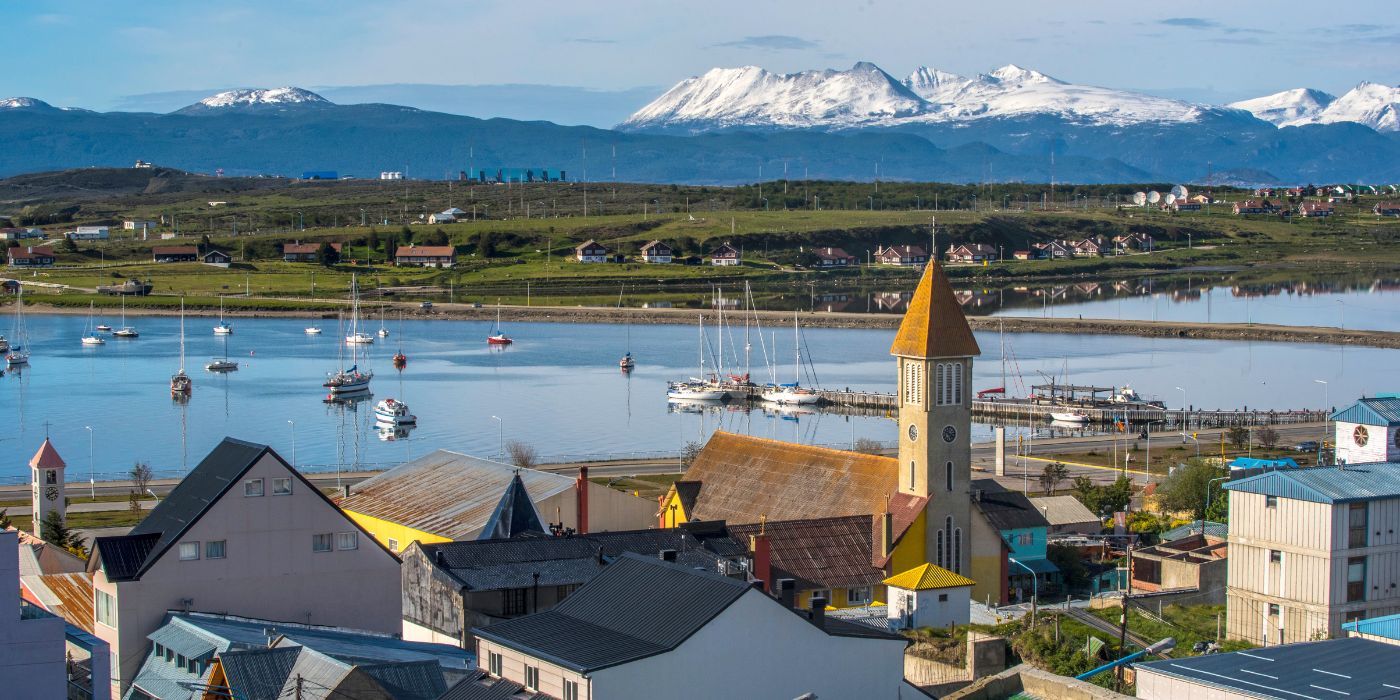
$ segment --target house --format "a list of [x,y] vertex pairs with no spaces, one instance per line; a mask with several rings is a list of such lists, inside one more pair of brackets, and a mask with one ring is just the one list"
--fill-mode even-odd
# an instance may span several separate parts
[[474,539],[480,536],[517,475],[521,480],[538,514],[579,533],[643,528],[656,521],[656,503],[587,480],[585,468],[577,478],[474,457],[445,450],[437,450],[354,485],[338,499],[339,507],[393,552],[403,551],[414,540],[425,544]]
[[1179,198],[1173,201],[1168,207],[1173,211],[1179,212],[1186,211],[1200,211],[1203,203],[1189,199]]
[[953,247],[947,253],[948,260],[952,262],[971,263],[978,263],[986,261],[996,261],[998,257],[996,249],[988,244],[980,243],[972,243],[968,244],[960,244]]
[[592,239],[590,239],[575,247],[575,258],[577,262],[584,263],[603,263],[608,262],[609,249]]
[[395,255],[395,265],[402,266],[407,265],[425,267],[450,268],[454,266],[456,261],[456,252],[454,247],[450,245],[444,246],[408,246],[397,248]]
[[76,241],[83,240],[107,240],[109,237],[110,229],[106,226],[78,226],[75,230],[66,232],[63,235],[70,240]]
[[908,245],[878,247],[875,258],[879,264],[909,267],[921,267],[928,262],[928,252],[920,246]]
[[1379,216],[1383,216],[1400,217],[1400,202],[1388,202],[1378,202],[1373,208],[1373,213]]
[[215,249],[211,249],[200,256],[200,261],[207,265],[226,268],[230,266],[232,260],[230,255],[223,251]]
[[717,266],[735,266],[740,264],[740,256],[739,251],[728,243],[724,243],[712,251],[709,257],[712,265]]
[[966,624],[974,581],[930,564],[924,565],[884,580],[890,600],[886,613],[891,629],[917,629],[929,627],[943,628],[958,624]]
[[642,262],[649,263],[667,264],[671,263],[674,253],[673,247],[666,243],[658,240],[653,240],[642,246],[640,251]]
[[1331,203],[1317,202],[1303,202],[1298,209],[1298,214],[1303,217],[1308,218],[1321,218],[1331,216],[1334,212],[1334,207]]
[[1036,593],[1044,594],[1060,583],[1060,570],[1047,557],[1047,539],[1049,523],[1025,495],[1005,489],[994,479],[973,479],[970,485],[974,515],[971,519],[972,557],[970,575],[976,583],[972,590],[972,599],[1007,604],[1029,599]]
[[156,246],[152,248],[153,263],[196,262],[199,258],[198,246],[190,245],[188,246]]
[[818,267],[824,268],[843,267],[852,267],[856,265],[855,257],[850,255],[840,248],[828,247],[813,248],[813,253],[816,257]]
[[1084,240],[1073,242],[1069,244],[1073,257],[1101,257],[1104,253],[1105,247],[1097,241],[1093,239],[1084,239]]
[[[938,264],[927,264],[889,351],[895,359],[900,439],[897,458],[778,441],[718,431],[711,436],[684,474],[661,499],[660,524],[663,528],[698,520],[723,520],[731,526],[831,518],[863,517],[870,524],[871,563],[890,577],[929,563],[962,576],[970,571],[972,513],[970,478],[971,362],[980,352],[946,276]],[[871,595],[878,601],[882,593],[877,587]]]
[[[283,258],[284,262],[319,262],[319,253],[322,243],[306,243],[295,242],[282,244]],[[331,242],[330,247],[338,254],[342,253],[343,243]]]
[[68,697],[65,649],[65,624],[63,619],[22,598],[17,583],[20,579],[19,560],[19,536],[15,530],[0,531],[0,580],[6,583],[0,590],[0,650],[0,685],[6,696],[28,700],[42,700]]
[[13,247],[7,249],[9,265],[13,267],[52,267],[56,261],[56,257],[52,249],[48,247],[32,246],[28,247]]
[[1394,645],[1400,645],[1400,614],[1391,614],[1344,623],[1343,627],[1348,637],[1357,637]]
[[1048,524],[1047,536],[1071,534],[1096,535],[1103,532],[1103,523],[1101,519],[1074,496],[1069,495],[1029,498],[1034,509],[1042,513]]
[[1112,240],[1113,248],[1117,251],[1135,250],[1145,252],[1149,252],[1153,249],[1152,242],[1152,238],[1146,234],[1140,233],[1128,233],[1130,234],[1115,236]]
[[1362,398],[1349,407],[1336,412],[1330,418],[1335,424],[1335,456],[1338,463],[1350,464],[1370,462],[1400,462],[1400,395],[1384,394],[1374,397]]
[[0,240],[22,240],[30,238],[42,238],[43,234],[42,230],[37,228],[23,228],[8,227],[4,228],[0,228]]
[[130,231],[140,231],[145,232],[159,227],[159,222],[151,220],[123,220],[123,229]]
[[508,681],[523,686],[525,691],[568,700],[605,700],[656,696],[659,688],[676,700],[728,697],[781,698],[884,698],[917,697],[919,692],[903,680],[903,654],[906,642],[901,636],[828,617],[821,600],[808,611],[793,610],[747,581],[628,552],[583,587],[550,610],[476,629],[477,659],[484,678],[469,683]]
[[351,698],[358,700],[415,700],[438,697],[452,684],[467,676],[475,665],[473,654],[453,646],[405,641],[387,634],[337,627],[313,626],[291,621],[248,618],[201,613],[167,612],[162,625],[148,635],[144,660],[132,683],[131,700],[199,699],[203,700],[297,698],[324,700]]
[[1277,209],[1276,205],[1267,199],[1248,199],[1236,202],[1232,206],[1232,210],[1235,215],[1264,214],[1272,213]]
[[1020,260],[1028,260],[1032,259],[1032,251],[1028,250],[1015,250],[1013,253],[1013,259]]
[[[866,515],[803,519],[727,526],[730,533],[744,542],[761,537],[767,552],[769,574],[754,573],[770,583],[782,579],[792,580],[795,606],[806,609],[813,598],[822,598],[833,608],[862,606],[881,603],[888,600],[882,585],[888,575],[875,561],[871,517]],[[755,566],[760,567],[763,553],[756,552]]]
[[1145,592],[1172,591],[1195,591],[1200,594],[1192,599],[1193,603],[1218,605],[1225,601],[1228,546],[1225,538],[1201,534],[1196,534],[1133,550],[1129,570],[1133,590]]
[[1044,243],[1038,243],[1032,244],[1031,248],[1032,254],[1035,259],[1066,259],[1074,257],[1074,249],[1073,245],[1066,241],[1051,241]]
[[109,644],[115,659],[111,681],[116,695],[128,690],[142,662],[148,636],[162,626],[167,610],[174,608],[319,625],[338,625],[394,634],[400,627],[399,562],[276,453],[266,446],[225,437],[128,535],[95,538],[87,569],[93,578],[96,636]]
[[1136,696],[1139,700],[1233,700],[1244,698],[1263,700],[1298,700],[1302,698],[1385,698],[1395,695],[1396,668],[1400,668],[1400,647],[1366,639],[1346,638],[1288,644],[1261,649],[1194,656],[1183,656],[1161,661],[1139,662],[1134,665]]
[[430,215],[428,219],[429,223],[436,224],[452,223],[467,218],[468,212],[456,207],[450,207],[450,208]]

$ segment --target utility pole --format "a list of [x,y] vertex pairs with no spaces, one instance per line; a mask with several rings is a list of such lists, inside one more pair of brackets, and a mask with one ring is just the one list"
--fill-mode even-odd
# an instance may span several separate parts
[[[1128,624],[1129,607],[1132,593],[1132,553],[1134,538],[1130,531],[1128,535],[1128,542],[1126,550],[1127,574],[1127,588],[1122,601],[1119,636],[1119,655],[1123,654],[1126,647]],[[1121,689],[1124,679],[1124,666],[1120,665],[1115,672],[1115,690]]]

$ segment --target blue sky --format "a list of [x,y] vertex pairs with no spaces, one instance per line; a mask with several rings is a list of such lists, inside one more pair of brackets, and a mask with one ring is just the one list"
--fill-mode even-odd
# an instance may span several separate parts
[[[1361,81],[1400,83],[1400,4],[1392,0],[1359,0],[1331,9],[1297,1],[1128,3],[1091,0],[1063,3],[1023,0],[959,3],[901,0],[862,0],[830,4],[804,1],[674,3],[634,0],[554,2],[416,0],[411,2],[349,0],[203,3],[154,0],[120,2],[38,0],[0,3],[0,21],[11,41],[0,76],[0,96],[33,96],[58,105],[108,109],[131,105],[128,96],[240,86],[353,86],[407,83],[455,85],[544,84],[624,92],[614,98],[622,112],[640,106],[638,87],[662,89],[711,67],[754,64],[780,71],[849,66],[859,60],[871,60],[900,78],[920,64],[969,75],[1012,62],[1067,80],[1210,102],[1247,98],[1293,87],[1315,87],[1338,95]],[[567,123],[568,99],[530,108]],[[472,109],[479,116],[491,116],[491,106]]]

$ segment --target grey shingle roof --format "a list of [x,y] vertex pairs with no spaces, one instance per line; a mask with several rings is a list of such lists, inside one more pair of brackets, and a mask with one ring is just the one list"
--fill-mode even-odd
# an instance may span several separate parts
[[300,647],[285,647],[281,648],[249,650],[232,650],[220,654],[219,658],[229,688],[238,700],[277,700],[284,684],[290,674],[296,659],[300,652]]
[[789,521],[770,521],[761,526],[755,524],[730,526],[731,533],[743,540],[763,530],[769,538],[774,578],[789,577],[797,580],[799,590],[815,588],[845,588],[877,585],[888,575],[873,564],[873,519],[867,515]]
[[398,700],[434,700],[447,690],[441,666],[431,661],[419,662],[402,662],[359,666],[361,670],[372,677]]
[[97,555],[92,561],[100,561],[110,581],[126,581],[136,577],[137,573],[155,548],[160,539],[159,534],[138,535],[134,536],[129,534],[125,536],[101,537],[95,539],[94,548]]
[[1023,494],[1007,490],[992,479],[974,479],[971,484],[972,490],[981,494],[973,498],[973,505],[998,530],[1008,530],[1041,527],[1047,527],[1049,523],[1041,512]]
[[1214,689],[1227,689],[1249,697],[1294,700],[1300,698],[1345,697],[1349,700],[1370,700],[1396,697],[1396,669],[1400,667],[1400,646],[1358,638],[1343,638],[1324,641],[1289,644],[1240,652],[1205,655],[1137,664],[1138,671],[1157,673]]
[[672,650],[750,589],[746,582],[627,553],[553,609],[476,629],[475,634],[580,672],[588,672]]
[[1332,504],[1400,497],[1400,463],[1389,462],[1348,465],[1344,468],[1334,467],[1320,467],[1274,471],[1225,482],[1222,487],[1228,490],[1274,496],[1312,502]]
[[1391,426],[1400,424],[1400,397],[1394,396],[1381,396],[1361,399],[1351,406],[1335,413],[1332,417],[1332,421]]

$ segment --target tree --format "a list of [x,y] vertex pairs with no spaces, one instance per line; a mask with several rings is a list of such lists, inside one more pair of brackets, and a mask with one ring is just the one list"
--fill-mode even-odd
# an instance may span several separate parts
[[0,509],[0,530],[4,530],[13,526],[13,523],[7,514],[6,509]]
[[701,443],[692,441],[685,444],[681,451],[680,458],[681,467],[685,469],[689,468],[703,448]]
[[129,491],[128,500],[128,507],[134,517],[141,518],[141,501],[147,492],[153,473],[151,468],[146,462],[136,462],[133,466],[128,475],[134,487]]
[[488,258],[495,257],[496,253],[496,237],[493,232],[483,231],[478,235],[476,245],[478,256],[482,258]]
[[319,263],[328,267],[339,263],[340,257],[340,253],[328,242],[322,242],[317,252],[317,258]]
[[506,451],[510,458],[512,464],[519,467],[526,468],[532,468],[538,464],[538,455],[536,449],[532,446],[526,443],[515,440],[506,443]]
[[869,438],[862,437],[856,440],[853,446],[852,451],[866,454],[879,455],[884,453],[884,447],[879,441]]
[[397,253],[398,243],[394,236],[387,236],[384,242],[384,249],[387,261],[392,261]]
[[1047,546],[1046,558],[1057,566],[1062,574],[1065,586],[1071,589],[1083,586],[1087,581],[1087,569],[1077,548],[1063,545],[1051,544]]
[[367,241],[367,247],[372,251],[378,250],[380,245],[379,237],[377,231],[371,227]]
[[1227,432],[1227,438],[1231,445],[1238,450],[1243,449],[1248,444],[1249,438],[1249,430],[1240,426],[1233,426]]
[[1207,502],[1222,499],[1221,481],[1211,481],[1228,475],[1228,470],[1198,458],[1192,458],[1173,471],[1159,484],[1156,493],[1161,508],[1167,512],[1189,512],[1191,519],[1203,519],[1207,509]]
[[1278,446],[1280,437],[1278,432],[1270,426],[1261,427],[1257,432],[1257,437],[1261,445],[1267,449],[1271,450]]
[[87,553],[79,537],[67,527],[61,514],[56,510],[50,510],[42,519],[41,530],[45,541],[65,549],[76,556],[86,557]]
[[72,237],[65,237],[63,241],[60,245],[62,250],[67,253],[77,253],[79,249]]
[[420,243],[424,245],[442,246],[448,244],[449,240],[448,235],[441,228],[437,228],[432,232],[420,238]]
[[1112,485],[1100,487],[1100,507],[1110,513],[1126,510],[1131,502],[1133,491],[1132,482],[1125,476],[1120,475]]
[[1058,484],[1068,479],[1069,475],[1068,469],[1065,464],[1058,462],[1054,462],[1046,465],[1039,479],[1040,484],[1045,491],[1053,495]]

